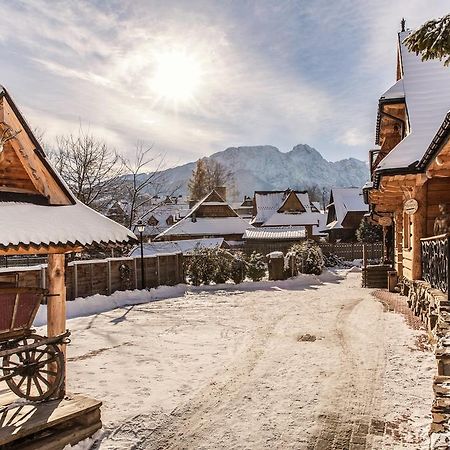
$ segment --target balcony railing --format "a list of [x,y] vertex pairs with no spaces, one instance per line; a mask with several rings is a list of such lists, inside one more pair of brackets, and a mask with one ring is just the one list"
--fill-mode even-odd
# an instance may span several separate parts
[[449,264],[450,260],[449,253],[449,234],[445,234],[421,239],[422,265],[422,278],[430,284],[433,288],[438,289],[448,295],[450,301],[449,290],[449,273],[450,275]]

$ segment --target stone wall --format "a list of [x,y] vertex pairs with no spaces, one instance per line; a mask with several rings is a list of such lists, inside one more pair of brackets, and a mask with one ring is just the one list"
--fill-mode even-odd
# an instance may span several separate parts
[[450,446],[450,303],[447,295],[436,289],[432,288],[427,282],[419,280],[411,281],[403,277],[399,284],[401,293],[408,296],[408,304],[415,314],[420,317],[427,328],[431,343],[434,345],[437,362],[437,373],[434,377],[433,382],[434,399],[432,407],[432,423],[430,429],[431,444],[430,448],[434,450],[448,450]]

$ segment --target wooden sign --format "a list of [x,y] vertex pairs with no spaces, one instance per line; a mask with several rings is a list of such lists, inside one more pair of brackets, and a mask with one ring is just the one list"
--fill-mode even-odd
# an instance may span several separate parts
[[419,206],[417,200],[415,199],[408,199],[404,204],[404,212],[409,215],[412,215],[416,213],[418,209]]
[[392,225],[392,221],[391,217],[386,216],[382,216],[378,221],[378,224],[384,227],[390,226]]

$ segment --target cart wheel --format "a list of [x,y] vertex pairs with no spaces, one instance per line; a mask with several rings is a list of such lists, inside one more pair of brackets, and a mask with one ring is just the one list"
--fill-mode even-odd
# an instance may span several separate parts
[[58,390],[61,385],[63,379],[65,363],[64,355],[56,344],[43,344],[34,349],[28,350],[21,350],[21,346],[37,343],[43,339],[41,336],[33,334],[25,338],[20,339],[17,343],[17,350],[14,354],[3,357],[3,373],[5,377],[10,376],[5,380],[10,389],[17,395],[32,401],[41,401],[47,399]]

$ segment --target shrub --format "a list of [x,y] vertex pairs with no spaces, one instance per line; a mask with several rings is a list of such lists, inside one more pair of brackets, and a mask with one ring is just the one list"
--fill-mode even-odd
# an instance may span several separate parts
[[212,264],[214,268],[213,275],[213,281],[217,284],[225,283],[229,279],[231,275],[231,266],[232,262],[231,259],[231,255],[226,251],[220,248],[213,251],[210,255],[212,259]]
[[209,284],[213,280],[215,271],[215,259],[213,254],[216,250],[205,248],[196,248],[193,252],[186,269],[186,273],[187,277],[193,285],[199,286],[201,284]]
[[296,256],[297,269],[300,273],[309,274],[313,274],[318,275],[322,273],[324,265],[324,260],[323,256],[322,251],[318,245],[313,241],[309,240],[295,245],[291,247],[290,252],[294,252]]
[[247,270],[246,265],[247,265],[244,254],[241,252],[237,252],[233,255],[233,259],[231,262],[231,270],[230,274],[231,278],[235,284],[241,283],[245,278]]
[[247,263],[247,275],[254,281],[259,281],[265,276],[266,272],[266,264],[264,258],[264,256],[257,252],[253,252],[250,256]]

